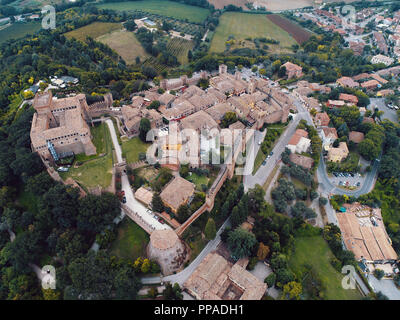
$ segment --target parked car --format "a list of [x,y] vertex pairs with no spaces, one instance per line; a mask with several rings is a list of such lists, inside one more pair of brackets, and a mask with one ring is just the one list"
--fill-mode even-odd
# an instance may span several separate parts
[[121,195],[125,196],[123,195],[125,195],[125,191],[123,189],[121,192]]
[[262,163],[262,165],[266,165],[266,161],[265,159]]
[[160,218],[159,222],[162,224],[165,224],[165,221],[164,220]]
[[124,196],[122,200],[123,203],[126,203],[126,197]]
[[358,183],[355,185],[360,186],[360,182],[356,182]]
[[273,155],[273,151],[271,151],[269,155],[270,156],[272,156]]

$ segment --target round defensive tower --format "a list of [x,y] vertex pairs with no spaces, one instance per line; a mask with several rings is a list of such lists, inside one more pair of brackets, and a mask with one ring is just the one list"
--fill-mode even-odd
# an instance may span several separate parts
[[150,241],[147,248],[148,257],[153,260],[156,260],[160,266],[164,276],[171,274],[179,269],[184,262],[187,254],[186,248],[185,246],[174,231],[170,229],[165,230],[156,230],[152,233],[150,237]]

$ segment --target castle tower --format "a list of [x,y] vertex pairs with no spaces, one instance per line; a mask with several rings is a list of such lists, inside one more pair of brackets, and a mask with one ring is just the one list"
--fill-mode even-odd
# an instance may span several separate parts
[[240,71],[236,71],[235,74],[235,80],[240,80],[241,78],[241,72]]
[[184,262],[186,258],[186,249],[184,245],[177,235],[174,231],[170,229],[164,230],[157,230],[153,231],[150,237],[150,241],[147,248],[148,257],[157,261],[161,267],[163,275],[167,275],[171,274],[179,269]]
[[249,84],[248,85],[248,92],[249,94],[253,94],[255,92],[256,88],[256,81],[253,79],[251,79]]
[[221,64],[220,66],[219,64],[219,75],[226,74],[227,72],[227,66],[225,64]]
[[58,123],[56,119],[51,111],[52,96],[52,92],[48,90],[48,92],[40,94],[36,94],[35,98],[34,99],[33,106],[39,116],[45,115],[49,121],[49,126],[50,128],[58,126]]

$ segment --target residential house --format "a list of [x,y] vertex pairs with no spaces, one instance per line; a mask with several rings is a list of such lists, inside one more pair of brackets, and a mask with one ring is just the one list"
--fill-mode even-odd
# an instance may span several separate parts
[[338,163],[344,160],[348,156],[349,152],[346,142],[340,142],[338,147],[336,148],[333,147],[328,150],[328,154],[327,159],[328,161]]

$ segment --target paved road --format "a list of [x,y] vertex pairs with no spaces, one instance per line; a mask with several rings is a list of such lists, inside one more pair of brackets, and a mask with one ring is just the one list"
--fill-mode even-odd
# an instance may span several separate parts
[[370,98],[370,103],[367,108],[373,112],[375,108],[379,108],[377,109],[384,112],[384,113],[381,119],[387,119],[395,123],[396,123],[400,122],[398,120],[397,111],[391,109],[386,106],[384,98]]
[[[121,188],[125,193],[126,200],[126,204],[130,209],[138,214],[146,222],[157,230],[170,229],[170,226],[166,224],[161,224],[153,215],[150,210],[137,200],[135,199],[127,174],[122,172],[121,177]],[[118,164],[119,163],[123,162],[122,151],[117,138],[114,125],[111,119],[107,119],[106,122],[109,128],[117,159]]]
[[359,189],[355,190],[348,190],[337,187],[331,182],[328,176],[326,169],[325,161],[323,159],[321,154],[320,164],[317,169],[317,175],[319,183],[319,190],[326,195],[330,195],[337,194],[358,197],[371,191],[375,184],[379,165],[379,161],[374,161],[371,171],[367,173],[363,183]]
[[295,106],[297,107],[298,113],[294,115],[294,119],[290,123],[282,136],[280,137],[273,150],[274,154],[268,159],[266,165],[262,165],[258,170],[255,175],[245,175],[243,181],[246,192],[249,189],[254,188],[255,184],[263,185],[280,159],[282,153],[285,149],[289,141],[296,130],[297,125],[299,124],[300,120],[306,120],[308,124],[313,124],[311,117],[308,111],[302,106],[301,102],[295,100]]
[[379,280],[377,279],[372,275],[368,275],[368,282],[372,288],[375,292],[379,292],[380,291],[385,295],[391,300],[400,300],[400,290],[397,288],[392,279],[383,279]]
[[217,233],[215,239],[208,242],[208,243],[198,256],[193,260],[191,264],[182,271],[176,274],[171,275],[164,277],[145,277],[141,279],[143,284],[155,284],[163,282],[168,281],[172,283],[178,283],[181,287],[203,260],[207,254],[215,250],[221,241],[220,235],[225,228],[230,225],[229,217],[223,224]]

